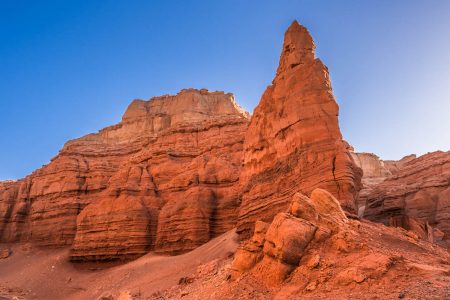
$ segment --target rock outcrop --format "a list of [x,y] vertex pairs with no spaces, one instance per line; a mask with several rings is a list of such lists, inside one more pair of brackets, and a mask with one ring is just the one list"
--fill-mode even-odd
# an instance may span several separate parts
[[256,223],[254,235],[250,240],[243,243],[236,252],[232,267],[232,277],[236,278],[256,267],[259,273],[263,274],[262,278],[267,284],[272,285],[281,284],[294,269],[298,267],[301,260],[310,244],[321,243],[345,229],[348,220],[338,201],[327,191],[320,189],[315,189],[311,194],[311,199],[300,193],[294,194],[291,204],[287,212],[277,214],[270,225],[259,221]]
[[393,174],[386,165],[384,161],[382,160],[376,155],[372,153],[361,153],[351,152],[352,156],[357,166],[361,168],[363,172],[362,183],[364,187],[373,185],[377,184],[381,182],[389,176]]
[[354,211],[356,197],[360,184],[361,171],[354,163],[349,150],[349,146],[342,138],[338,123],[338,106],[333,95],[327,68],[314,54],[315,46],[308,30],[295,21],[286,32],[278,69],[271,86],[267,88],[255,110],[245,137],[244,150],[244,161],[240,179],[242,194],[242,201],[239,214],[238,231],[242,238],[249,238],[254,222],[258,220],[269,222],[278,213],[286,209],[294,193],[299,190],[308,195],[316,188],[325,188],[338,198],[345,209]]
[[156,97],[148,101],[136,100],[131,103],[119,124],[104,129],[96,133],[68,142],[54,159],[47,165],[19,181],[0,183],[0,242],[30,241],[45,246],[57,246],[72,245],[72,259],[77,260],[129,258],[141,255],[152,249],[162,252],[175,253],[185,252],[234,227],[239,203],[238,182],[241,164],[243,140],[249,117],[235,102],[231,94],[190,89],[173,96]]
[[317,189],[312,192],[310,197],[300,193],[294,194],[290,206],[286,212],[278,213],[270,224],[260,222],[256,222],[254,236],[239,246],[230,267],[231,286],[225,293],[234,292],[235,297],[249,292],[250,298],[267,299],[347,299],[351,293],[351,298],[361,299],[373,294],[383,298],[403,298],[406,292],[412,298],[428,298],[422,284],[425,277],[436,286],[428,292],[435,291],[441,297],[449,291],[444,286],[448,285],[448,251],[420,239],[415,234],[403,229],[391,228],[365,220],[359,220],[354,217],[348,218],[342,209],[338,200],[325,190]]
[[415,159],[410,159],[402,164],[395,175],[390,176],[382,182],[372,187],[369,193],[365,195],[366,205],[364,217],[373,221],[381,222],[387,225],[397,226],[413,230],[422,237],[431,241],[447,243],[450,239],[450,152],[442,152],[438,151],[424,155]]
[[351,152],[353,158],[357,166],[362,169],[363,173],[362,180],[362,188],[359,193],[358,200],[358,206],[360,211],[364,210],[367,195],[371,192],[374,186],[380,183],[390,176],[397,174],[402,166],[406,163],[416,158],[415,154],[406,156],[400,160],[397,161],[393,160],[382,160],[376,155],[372,153],[365,153]]

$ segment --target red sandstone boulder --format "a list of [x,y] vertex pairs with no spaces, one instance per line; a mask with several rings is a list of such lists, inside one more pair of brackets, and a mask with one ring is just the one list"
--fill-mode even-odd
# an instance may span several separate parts
[[303,219],[298,218],[286,213],[278,213],[275,217],[268,230],[265,236],[265,241],[263,250],[264,254],[269,256],[274,259],[289,265],[297,265],[301,258],[304,250],[307,246],[314,236],[316,229],[315,225]]
[[[338,201],[327,191],[320,189],[315,189],[310,198],[300,193],[294,195],[288,212],[277,214],[264,234],[267,227],[266,223],[256,222],[254,236],[248,241],[244,242],[237,251],[231,268],[232,272],[232,278],[236,279],[241,275],[253,269],[267,285],[276,285],[284,281],[291,272],[298,267],[302,259],[307,253],[311,245],[321,247],[327,240],[336,251],[340,251],[345,243],[348,220]],[[305,265],[314,267],[321,258],[316,255],[309,253],[306,259]]]
[[0,259],[4,259],[8,258],[11,254],[11,250],[9,248],[5,247],[1,247],[0,250]]
[[264,246],[266,233],[268,229],[270,224],[260,221],[256,221],[254,229],[254,233],[251,239],[242,243],[236,251],[231,270],[232,274],[232,278],[236,279],[242,274],[252,269],[264,256],[262,251]]

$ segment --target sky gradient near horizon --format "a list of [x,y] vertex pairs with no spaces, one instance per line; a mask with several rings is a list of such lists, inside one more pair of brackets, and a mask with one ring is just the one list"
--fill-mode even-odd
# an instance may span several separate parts
[[128,104],[135,98],[147,99],[153,96],[176,93],[183,88],[205,88],[235,93],[238,104],[251,112],[257,104],[264,90],[274,77],[281,49],[284,32],[295,18],[310,30],[317,46],[317,55],[329,68],[335,95],[340,107],[340,126],[345,139],[359,151],[377,153],[382,159],[398,159],[410,153],[422,154],[437,150],[450,151],[450,1],[429,0],[323,1],[319,0],[291,1],[123,1],[103,0],[81,1],[0,1],[0,180],[21,178],[50,161],[67,140],[93,132],[119,121]]

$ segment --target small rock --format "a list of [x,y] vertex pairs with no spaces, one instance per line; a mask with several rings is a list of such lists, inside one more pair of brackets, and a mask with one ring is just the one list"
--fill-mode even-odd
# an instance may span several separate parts
[[0,251],[0,259],[4,259],[9,257],[11,253],[10,249],[8,248],[1,248]]
[[178,284],[180,285],[184,285],[189,284],[194,282],[194,278],[188,277],[187,276],[185,277],[180,278]]
[[96,299],[99,300],[114,300],[114,299],[113,295],[109,292],[107,292],[103,293],[99,298]]
[[310,283],[306,286],[305,290],[306,288],[306,291],[312,291],[316,289],[317,287],[317,283],[318,282],[314,281]]
[[403,291],[399,293],[398,297],[399,299],[403,299],[405,296],[405,291],[404,293]]
[[315,254],[311,256],[306,263],[306,265],[309,269],[313,269],[319,266],[320,260],[320,256],[317,254]]

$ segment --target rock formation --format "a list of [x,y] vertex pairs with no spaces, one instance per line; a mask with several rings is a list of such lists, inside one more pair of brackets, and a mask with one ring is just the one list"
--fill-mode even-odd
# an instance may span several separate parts
[[294,194],[288,213],[278,213],[270,225],[259,221],[256,223],[254,235],[249,241],[243,243],[236,253],[232,268],[233,277],[236,278],[258,265],[259,270],[264,276],[264,280],[269,284],[278,284],[284,281],[289,274],[298,266],[309,245],[312,241],[321,242],[339,232],[340,228],[346,224],[348,220],[339,203],[330,193],[321,189],[315,189],[311,195],[311,199],[300,193]]
[[415,154],[408,155],[397,161],[395,160],[382,160],[376,155],[372,153],[367,153],[351,152],[352,157],[357,165],[363,172],[362,180],[363,188],[370,187],[380,183],[392,175],[396,175],[405,164],[412,160],[416,158]]
[[[448,293],[448,251],[420,239],[415,234],[403,229],[391,228],[365,220],[349,219],[346,215],[335,198],[325,190],[317,189],[308,197],[300,193],[294,194],[289,208],[284,212],[277,214],[271,223],[256,222],[253,237],[239,246],[230,267],[232,281],[221,284],[216,280],[213,286],[223,293],[218,293],[217,298],[228,299],[249,297],[259,299],[348,299],[364,299],[371,295],[375,298],[394,299],[407,297],[416,299],[441,298]],[[208,283],[205,279],[190,293],[199,294],[198,290],[208,290]],[[426,285],[434,285],[429,290]]]
[[235,103],[232,94],[191,89],[182,91],[175,96],[156,97],[148,101],[136,100],[131,103],[119,124],[104,129],[99,132],[68,142],[54,159],[47,165],[21,180],[0,183],[0,242],[31,241],[39,245],[55,246],[72,245],[72,260],[129,258],[141,255],[152,249],[160,252],[177,253],[188,251],[233,227],[236,221],[236,211],[239,204],[238,195],[238,181],[241,164],[243,137],[248,123],[248,114]]
[[403,163],[396,174],[390,176],[382,182],[376,185],[365,195],[366,205],[364,216],[370,220],[383,223],[387,225],[398,226],[414,231],[424,238],[433,241],[447,243],[450,239],[450,152],[442,152],[438,151],[421,156]]
[[348,144],[342,139],[338,123],[338,106],[333,95],[327,68],[314,54],[315,45],[307,29],[295,22],[286,31],[278,69],[271,86],[267,88],[255,110],[245,137],[243,166],[240,178],[242,193],[242,201],[239,214],[238,230],[243,238],[249,238],[255,221],[260,220],[268,222],[278,213],[285,210],[293,194],[299,190],[306,194],[317,188],[324,188],[336,196],[345,209],[354,211],[356,195],[360,187],[361,171],[354,163],[351,157]]
[[364,206],[368,195],[371,191],[374,186],[380,183],[390,176],[397,174],[402,166],[406,163],[416,158],[416,155],[409,155],[397,161],[393,160],[382,160],[376,155],[372,153],[364,153],[350,152],[357,166],[362,169],[363,173],[362,180],[362,188],[359,193],[358,202],[358,207],[360,208]]

